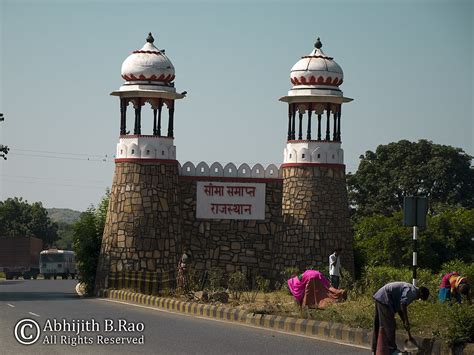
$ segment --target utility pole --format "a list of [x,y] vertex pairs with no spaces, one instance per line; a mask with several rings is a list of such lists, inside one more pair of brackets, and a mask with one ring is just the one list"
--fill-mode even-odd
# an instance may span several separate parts
[[426,227],[426,215],[428,206],[426,197],[416,196],[404,196],[403,217],[403,225],[413,227],[413,260],[412,258],[413,273],[412,282],[414,286],[416,286],[417,280],[417,249],[418,227]]

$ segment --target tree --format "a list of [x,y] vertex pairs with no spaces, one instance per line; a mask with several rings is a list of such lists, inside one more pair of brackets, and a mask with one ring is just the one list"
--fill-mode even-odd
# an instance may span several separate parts
[[[438,214],[428,216],[426,229],[420,231],[418,241],[418,263],[420,267],[427,268],[437,272],[444,262],[456,259],[469,263],[474,262],[474,246],[471,239],[474,234],[474,209],[469,209],[444,206],[443,211]],[[402,226],[402,213],[398,212],[389,217],[381,214],[360,218],[354,225],[354,244],[356,263],[356,269],[360,272],[365,265],[378,266],[409,267],[412,262],[412,228]]]
[[94,287],[97,268],[106,216],[109,200],[109,190],[107,190],[105,195],[102,199],[97,208],[91,207],[85,212],[81,214],[79,220],[74,223],[73,231],[73,246],[76,256],[76,261],[79,272],[79,278],[80,282],[84,283],[86,288],[86,294],[92,294]]
[[45,245],[52,245],[58,238],[57,232],[58,228],[57,224],[51,221],[46,210],[39,201],[30,205],[27,201],[17,197],[10,198],[0,203],[0,236],[33,236],[42,239]]
[[410,142],[405,140],[385,145],[379,145],[375,152],[367,151],[364,156],[360,156],[359,168],[355,174],[348,174],[347,178],[350,202],[355,209],[357,217],[380,213],[387,216],[402,209],[404,196],[419,194],[427,196],[430,204],[430,211],[433,212],[438,204],[444,204],[457,205],[469,208],[474,207],[474,170],[471,166],[472,157],[465,153],[462,149],[449,146],[435,144],[426,140],[421,140],[417,142]]

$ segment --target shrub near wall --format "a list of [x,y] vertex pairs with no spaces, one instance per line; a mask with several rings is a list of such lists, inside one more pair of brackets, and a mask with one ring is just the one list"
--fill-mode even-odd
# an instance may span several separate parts
[[[378,289],[389,282],[402,281],[412,283],[412,269],[408,268],[397,268],[386,266],[367,266],[364,270],[364,275],[362,281],[362,285],[364,293],[371,295],[375,293]],[[435,275],[431,274],[430,270],[422,269],[417,269],[417,285],[428,287],[431,295],[438,292],[437,291],[439,284]]]

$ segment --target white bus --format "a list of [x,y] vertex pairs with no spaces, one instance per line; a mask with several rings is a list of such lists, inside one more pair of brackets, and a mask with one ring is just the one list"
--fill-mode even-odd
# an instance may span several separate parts
[[74,279],[77,273],[76,268],[75,259],[75,255],[73,251],[62,250],[54,249],[48,249],[40,252],[40,272],[44,277],[46,279],[50,279],[52,276],[55,280],[59,275],[63,279],[67,279],[70,275]]

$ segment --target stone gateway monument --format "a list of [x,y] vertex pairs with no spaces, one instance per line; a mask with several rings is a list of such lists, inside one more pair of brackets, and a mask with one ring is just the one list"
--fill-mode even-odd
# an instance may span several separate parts
[[[175,102],[186,97],[186,92],[178,93],[174,84],[175,70],[165,51],[156,47],[151,32],[143,48],[135,51],[123,62],[121,72],[125,84],[111,94],[120,98],[120,137],[117,146],[114,175],[96,279],[96,291],[106,288],[131,288],[147,293],[156,293],[167,287],[173,287],[179,261],[184,251],[192,258],[191,267],[198,273],[218,267],[227,273],[241,271],[251,278],[260,275],[275,280],[286,267],[297,267],[302,271],[311,267],[325,267],[329,256],[335,247],[343,248],[342,265],[353,274],[353,249],[341,138],[341,106],[352,99],[344,97],[339,87],[343,81],[343,71],[337,63],[323,52],[319,37],[311,54],[302,57],[290,70],[291,90],[279,100],[288,103],[288,127],[287,142],[281,166],[234,164],[178,162],[174,142],[174,120]],[[153,121],[153,132],[141,132],[142,112],[145,119]]]

